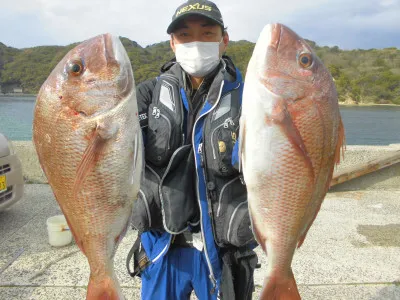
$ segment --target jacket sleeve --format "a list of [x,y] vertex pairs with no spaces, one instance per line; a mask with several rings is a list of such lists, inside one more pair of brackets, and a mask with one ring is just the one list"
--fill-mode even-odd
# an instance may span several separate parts
[[156,78],[149,80],[145,81],[139,84],[136,89],[136,95],[138,107],[138,111],[140,124],[141,130],[142,128],[144,144],[146,144],[146,136],[148,124],[148,109],[150,104],[151,104],[153,93],[154,88],[157,82]]

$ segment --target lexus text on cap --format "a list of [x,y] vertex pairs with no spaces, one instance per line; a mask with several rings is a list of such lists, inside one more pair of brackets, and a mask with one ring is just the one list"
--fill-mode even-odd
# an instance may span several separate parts
[[223,27],[224,27],[223,19],[219,9],[218,8],[215,3],[205,0],[201,1],[197,1],[189,0],[183,4],[178,7],[172,17],[172,20],[170,24],[167,29],[167,33],[169,34],[174,31],[175,27],[179,22],[181,20],[189,15],[200,15],[212,20]]

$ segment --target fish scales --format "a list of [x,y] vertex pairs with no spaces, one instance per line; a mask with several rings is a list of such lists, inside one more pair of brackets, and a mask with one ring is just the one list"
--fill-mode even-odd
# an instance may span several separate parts
[[70,51],[55,68],[40,89],[34,111],[33,139],[40,163],[58,202],[67,220],[76,242],[87,258],[90,268],[90,275],[87,299],[99,299],[103,297],[110,299],[124,299],[113,268],[113,258],[119,243],[127,228],[132,209],[133,201],[137,198],[142,170],[142,140],[138,117],[134,79],[129,59],[119,39],[109,34],[104,34],[85,41]]
[[260,299],[301,299],[291,267],[295,249],[301,245],[318,212],[329,187],[335,163],[339,162],[341,148],[344,143],[344,130],[338,106],[337,93],[331,75],[308,44],[292,30],[281,24],[269,24],[263,29],[257,42],[246,73],[240,129],[240,163],[248,193],[248,202],[253,231],[257,240],[267,255],[268,260],[264,285]]

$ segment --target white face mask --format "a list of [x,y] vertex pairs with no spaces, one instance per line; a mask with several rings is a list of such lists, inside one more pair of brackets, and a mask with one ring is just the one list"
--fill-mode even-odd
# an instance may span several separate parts
[[176,60],[187,73],[193,76],[198,77],[203,77],[212,71],[220,62],[219,49],[220,42],[200,42],[196,41],[194,42],[179,44],[175,44],[175,52]]

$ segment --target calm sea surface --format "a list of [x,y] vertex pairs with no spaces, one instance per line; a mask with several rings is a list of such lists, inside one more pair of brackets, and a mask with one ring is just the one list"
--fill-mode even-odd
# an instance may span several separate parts
[[[342,107],[340,108],[346,131],[346,139],[347,145],[386,145],[396,143],[400,143],[400,107],[384,106],[372,106],[370,107]],[[0,97],[0,131],[12,140],[31,140],[32,136],[32,125],[35,97]]]

